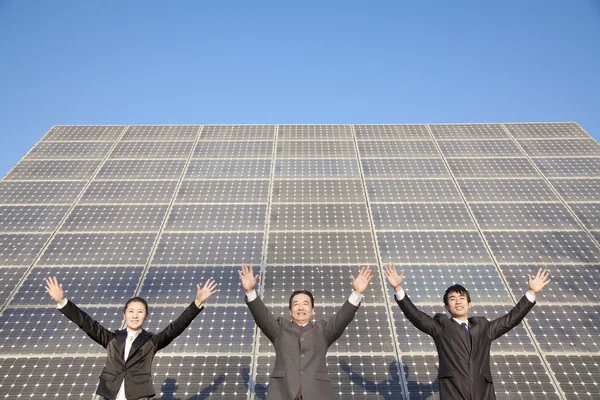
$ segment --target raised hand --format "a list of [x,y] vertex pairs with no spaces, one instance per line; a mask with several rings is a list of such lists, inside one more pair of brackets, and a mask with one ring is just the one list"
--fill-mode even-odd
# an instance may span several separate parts
[[57,303],[61,305],[64,305],[66,301],[62,284],[59,284],[55,276],[51,278],[49,276],[46,281],[45,289],[52,299]]
[[533,277],[528,273],[529,292],[534,295],[542,290],[551,280],[549,277],[549,270],[540,268],[537,272],[537,274]]
[[385,272],[386,277],[391,286],[394,288],[395,292],[399,292],[404,276],[404,269],[401,272],[399,276],[393,263],[389,263],[384,266]]
[[212,295],[217,292],[216,291],[217,282],[211,279],[208,279],[203,287],[197,284],[197,294],[195,302],[198,307],[202,304]]
[[354,291],[359,294],[362,295],[367,288],[369,284],[373,277],[371,271],[372,273],[371,267],[364,267],[360,269],[360,270],[356,278],[352,275],[351,276],[352,283]]
[[240,278],[242,286],[246,293],[250,293],[254,290],[258,280],[259,275],[253,275],[253,270],[251,265],[242,264],[242,270],[237,272]]

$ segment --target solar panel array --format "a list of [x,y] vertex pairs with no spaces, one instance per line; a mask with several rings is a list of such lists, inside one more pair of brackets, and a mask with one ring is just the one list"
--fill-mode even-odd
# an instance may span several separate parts
[[146,327],[153,332],[167,325],[193,300],[196,284],[213,277],[221,284],[205,310],[178,339],[156,356],[153,371],[157,394],[163,398],[264,399],[274,360],[273,346],[256,328],[243,300],[237,270],[241,263],[252,263],[260,274],[260,294],[275,314],[286,315],[288,295],[295,289],[310,289],[315,293],[317,318],[331,316],[351,292],[350,275],[364,265],[374,266],[375,278],[355,319],[329,351],[327,360],[335,396],[341,399],[438,399],[437,358],[432,339],[414,328],[400,312],[379,268],[389,261],[406,270],[405,292],[427,313],[443,312],[441,296],[448,285],[461,282],[472,292],[475,313],[493,318],[505,314],[527,290],[526,273],[548,266],[554,279],[524,323],[492,345],[492,367],[498,399],[543,399],[600,398],[600,365],[600,145],[575,123],[532,123],[524,124],[136,126],[54,126],[0,182],[0,398],[93,398],[106,352],[59,313],[43,289],[44,278],[55,274],[67,289],[67,295],[110,330],[123,328],[121,305],[134,294],[146,297],[152,308]]

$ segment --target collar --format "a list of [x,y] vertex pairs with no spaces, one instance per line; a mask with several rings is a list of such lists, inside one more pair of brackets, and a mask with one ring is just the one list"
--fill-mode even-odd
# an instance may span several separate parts
[[466,323],[467,328],[470,328],[469,323],[469,321],[468,320],[464,321],[460,320],[456,318],[451,318],[455,321],[460,325],[463,325],[461,324]]

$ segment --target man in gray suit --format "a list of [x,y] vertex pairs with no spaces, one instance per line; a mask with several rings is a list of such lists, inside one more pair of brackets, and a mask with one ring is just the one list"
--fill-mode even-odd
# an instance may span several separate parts
[[271,313],[255,292],[255,288],[259,275],[253,275],[252,265],[243,265],[239,274],[242,286],[246,293],[246,302],[258,326],[275,346],[276,358],[268,388],[267,400],[317,400],[332,399],[333,395],[326,363],[326,354],[328,349],[343,333],[345,329],[353,319],[359,307],[362,296],[372,278],[371,270],[368,266],[361,269],[357,277],[351,276],[353,292],[337,313],[328,320],[312,321],[314,313],[314,299],[310,291],[302,290],[293,292],[289,300],[289,311],[292,320],[276,317]]
[[432,317],[417,309],[405,293],[401,286],[405,271],[398,275],[393,264],[386,264],[385,273],[389,283],[394,288],[397,302],[406,317],[415,327],[433,337],[438,352],[439,364],[438,376],[440,388],[440,400],[492,400],[496,399],[490,367],[490,349],[492,341],[506,333],[519,324],[535,304],[535,296],[550,282],[548,270],[539,269],[534,278],[528,273],[529,290],[508,314],[491,321],[484,317],[467,317],[472,304],[469,292],[462,285],[453,285],[446,290],[443,299],[445,306],[451,317],[439,313]]

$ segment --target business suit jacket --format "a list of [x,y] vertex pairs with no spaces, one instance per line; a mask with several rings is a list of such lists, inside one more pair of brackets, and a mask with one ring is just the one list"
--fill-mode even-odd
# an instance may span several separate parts
[[397,302],[406,317],[415,327],[433,337],[437,349],[439,360],[439,368],[438,375],[440,387],[440,400],[463,399],[479,400],[483,399],[490,400],[496,399],[490,367],[490,349],[492,341],[503,335],[519,324],[536,303],[530,302],[525,295],[509,313],[490,322],[485,317],[472,317],[467,320],[472,339],[472,350],[469,351],[467,340],[462,326],[446,314],[436,314],[433,318],[417,309],[406,295],[402,300]]
[[176,320],[172,322],[163,330],[156,334],[142,330],[132,344],[127,360],[125,361],[124,353],[127,330],[118,330],[112,332],[103,327],[69,300],[60,311],[83,330],[89,337],[107,349],[107,358],[105,366],[100,376],[100,381],[96,394],[108,399],[115,399],[125,378],[125,396],[129,400],[155,396],[151,373],[152,363],[155,353],[165,347],[184,331],[204,307],[198,308],[193,301]]
[[326,363],[326,356],[327,350],[343,333],[345,329],[353,319],[359,307],[346,301],[334,316],[328,320],[312,321],[303,327],[288,319],[274,316],[267,308],[259,297],[250,302],[246,301],[257,325],[275,346],[276,359],[269,383],[267,395],[267,400],[293,400],[301,386],[303,400],[321,400],[334,398]]

